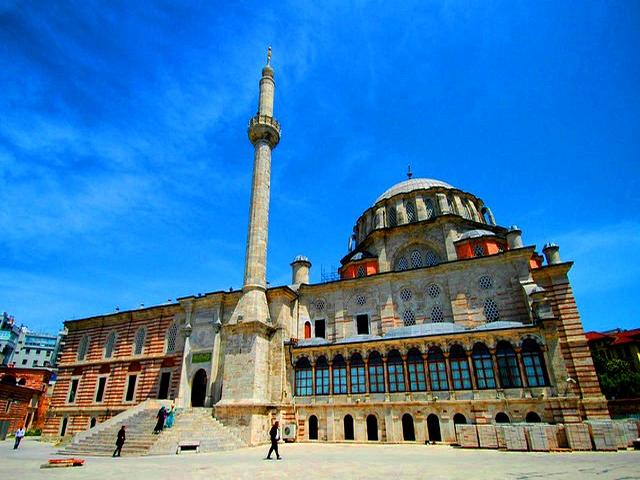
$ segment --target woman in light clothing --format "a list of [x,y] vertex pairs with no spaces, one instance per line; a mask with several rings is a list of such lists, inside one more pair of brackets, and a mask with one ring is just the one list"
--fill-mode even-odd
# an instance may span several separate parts
[[165,425],[166,428],[170,428],[173,426],[175,418],[175,404],[172,403],[172,404],[168,413]]

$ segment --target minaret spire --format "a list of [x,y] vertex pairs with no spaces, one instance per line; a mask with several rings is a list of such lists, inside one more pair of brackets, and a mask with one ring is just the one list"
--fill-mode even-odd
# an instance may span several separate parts
[[411,166],[409,163],[408,167],[407,176],[408,179],[411,179],[413,175],[412,171],[411,170]]

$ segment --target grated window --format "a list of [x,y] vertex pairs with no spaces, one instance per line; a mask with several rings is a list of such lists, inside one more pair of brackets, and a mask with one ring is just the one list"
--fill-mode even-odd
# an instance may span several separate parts
[[105,343],[104,358],[110,358],[112,357],[116,339],[116,333],[112,331],[108,336],[106,341]]
[[80,361],[85,360],[87,354],[89,343],[89,339],[88,335],[84,335],[81,339],[79,343],[77,354],[77,360]]
[[493,281],[491,277],[487,275],[485,275],[479,278],[479,285],[481,289],[487,290],[492,288],[493,286]]
[[146,332],[143,326],[137,330],[134,340],[134,355],[138,355],[142,354],[146,335]]
[[481,245],[483,244],[476,244],[474,247],[474,256],[477,257],[481,257],[485,255],[485,251],[483,246]]
[[485,300],[483,309],[484,315],[487,321],[488,322],[492,322],[496,321],[500,319],[500,315],[498,307],[496,303],[493,299],[490,298]]
[[442,309],[439,305],[434,305],[431,310],[431,316],[432,322],[436,323],[440,323],[444,322],[444,315]]
[[315,308],[319,311],[323,311],[325,308],[326,304],[324,300],[322,299],[317,299],[315,302]]
[[389,207],[388,212],[388,227],[392,227],[397,225],[397,218],[396,211],[394,207]]
[[426,219],[429,219],[433,217],[435,213],[435,211],[433,203],[431,199],[426,199],[425,201],[426,215]]
[[432,284],[428,286],[428,293],[430,297],[435,299],[439,296],[441,292],[440,287],[436,284]]
[[407,217],[407,221],[410,223],[417,221],[417,218],[414,203],[410,201],[406,201],[405,204],[406,213]]
[[438,264],[439,263],[439,259],[435,252],[431,251],[433,250],[428,250],[425,255],[425,265],[428,266],[434,266]]
[[418,250],[415,250],[411,252],[411,267],[414,268],[419,268],[423,266],[423,262],[422,255]]
[[178,325],[174,323],[170,327],[167,332],[167,345],[166,349],[167,353],[171,353],[175,352],[177,343]]
[[407,261],[406,257],[401,257],[398,262],[396,270],[400,271],[407,270],[409,267],[408,261]]
[[360,265],[357,270],[357,277],[360,278],[365,277],[366,275],[366,270],[364,265]]
[[403,289],[400,293],[400,296],[403,301],[407,301],[411,300],[412,296],[412,294],[411,290],[407,289]]
[[365,305],[366,303],[366,298],[362,295],[358,295],[356,298],[356,303],[361,306]]
[[404,326],[411,326],[416,325],[415,315],[413,311],[411,310],[405,310],[403,313],[403,320]]

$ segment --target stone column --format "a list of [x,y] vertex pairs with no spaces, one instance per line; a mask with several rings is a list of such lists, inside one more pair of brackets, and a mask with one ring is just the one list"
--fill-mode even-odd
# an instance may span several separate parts
[[473,391],[477,391],[478,389],[474,363],[473,361],[472,352],[467,352],[466,350],[465,352],[467,356],[467,361],[469,368],[470,375],[472,386]]
[[192,304],[188,303],[184,304],[185,316],[185,324],[181,331],[184,338],[183,356],[181,364],[180,386],[176,403],[177,407],[186,408],[190,407],[190,397],[191,391],[189,375],[190,357],[191,351],[190,338],[192,331],[191,321],[192,311]]
[[453,388],[452,375],[450,363],[449,359],[450,355],[450,352],[443,352],[443,355],[445,359],[445,365],[448,383],[448,389],[449,391],[454,390]]
[[402,358],[403,364],[404,382],[405,388],[405,392],[409,392],[410,390],[410,385],[408,373],[408,368],[407,361],[408,355],[403,353],[401,356]]
[[528,381],[527,383],[525,368],[522,357],[522,349],[521,347],[517,347],[514,349],[515,351],[518,363],[520,373],[521,383],[523,388],[528,387]]

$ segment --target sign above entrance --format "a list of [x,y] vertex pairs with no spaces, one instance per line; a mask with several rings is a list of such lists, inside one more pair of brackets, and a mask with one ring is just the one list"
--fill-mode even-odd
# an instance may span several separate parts
[[210,362],[212,358],[212,353],[210,352],[199,352],[197,353],[193,353],[191,359],[191,364]]

